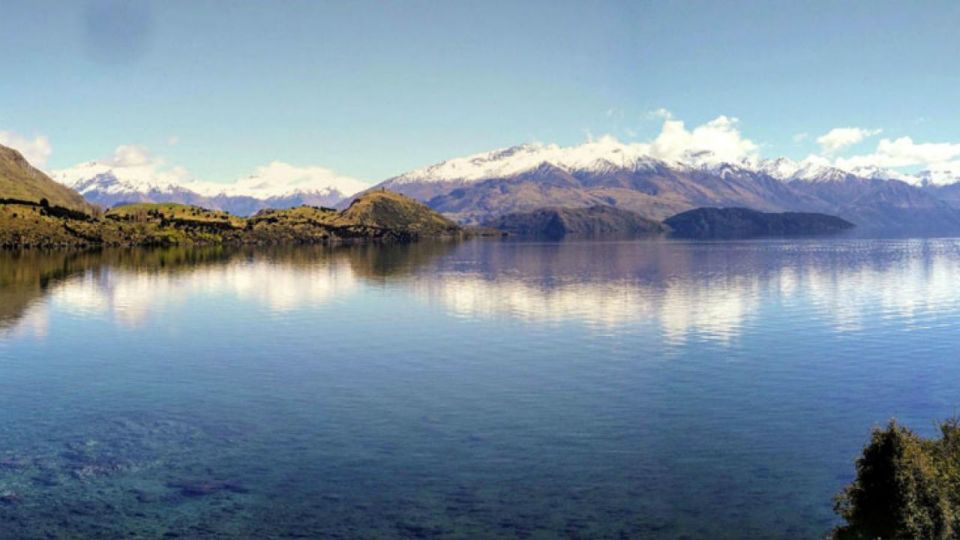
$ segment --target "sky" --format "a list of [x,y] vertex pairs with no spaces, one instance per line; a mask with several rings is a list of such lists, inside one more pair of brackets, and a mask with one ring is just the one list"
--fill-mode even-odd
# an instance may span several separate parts
[[722,118],[761,155],[800,158],[815,154],[830,160],[916,168],[960,159],[960,31],[960,2],[612,1],[381,1],[167,0],[159,2],[4,0],[0,12],[0,143],[18,147],[37,165],[52,172],[85,161],[119,159],[118,150],[208,182],[231,182],[277,163],[329,171],[371,183],[445,159],[532,141],[572,145],[608,135],[625,142],[653,141],[678,121],[687,134]]

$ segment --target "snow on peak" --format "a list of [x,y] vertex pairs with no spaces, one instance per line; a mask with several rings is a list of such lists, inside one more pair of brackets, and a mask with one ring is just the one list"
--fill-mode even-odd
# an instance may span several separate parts
[[721,116],[701,125],[689,129],[684,123],[666,113],[661,115],[664,120],[660,134],[648,143],[624,143],[609,135],[590,140],[578,146],[563,147],[553,144],[528,144],[452,159],[407,173],[390,180],[399,183],[451,181],[475,181],[484,179],[509,177],[532,170],[545,163],[570,172],[580,171],[603,172],[610,170],[633,170],[663,165],[704,168],[726,163],[741,167],[748,166],[756,161],[759,146],[739,133],[737,118]]
[[948,185],[960,182],[960,162],[946,162],[933,165],[916,175],[917,182],[923,185]]
[[[952,183],[960,179],[960,166],[957,166],[952,176],[949,172],[938,176],[930,171],[925,171],[916,175],[904,173],[893,169],[874,166],[841,167],[836,165],[828,159],[820,156],[812,155],[799,162],[794,161],[787,158],[779,158],[762,161],[759,166],[759,170],[775,178],[786,181],[797,180],[816,182],[839,181],[851,176],[875,180],[897,180],[916,185],[926,182],[941,183]],[[936,181],[928,180],[936,177]]]
[[83,194],[92,190],[101,189],[116,193],[127,192],[173,191],[182,188],[188,181],[188,177],[184,169],[158,170],[151,165],[118,166],[98,161],[90,161],[65,169],[53,171],[50,176],[55,180]]
[[875,166],[857,166],[849,169],[849,172],[857,176],[870,179],[887,180],[898,180],[913,184],[920,184],[920,179],[916,176],[903,173],[892,169]]
[[789,158],[782,157],[761,161],[758,165],[757,170],[779,180],[788,180],[800,169],[801,165],[797,162]]
[[658,162],[649,156],[649,145],[637,143],[623,143],[612,137],[606,136],[577,146],[565,147],[553,144],[530,143],[452,159],[406,173],[392,180],[398,183],[445,181],[472,181],[513,176],[535,169],[545,163],[567,171],[600,171],[653,166]]
[[312,194],[350,196],[369,187],[367,183],[339,174],[322,167],[300,167],[277,161],[256,169],[253,175],[232,183],[203,182],[193,179],[183,167],[167,167],[161,159],[153,157],[146,149],[136,146],[119,146],[111,158],[83,163],[50,173],[53,179],[84,194],[94,193],[127,194],[170,193],[189,191],[205,196],[246,196],[258,199],[265,199],[300,194]]
[[253,175],[231,184],[202,182],[193,183],[189,187],[200,194],[210,196],[224,195],[229,196],[247,196],[259,199],[265,199],[296,194],[312,194],[349,196],[368,188],[368,184],[350,177],[344,176],[322,167],[300,167],[277,161],[275,161],[266,166],[259,167]]
[[757,170],[779,180],[786,181],[800,180],[811,182],[823,182],[843,180],[853,173],[837,167],[829,160],[820,156],[811,155],[799,162],[783,157],[761,161],[757,166]]

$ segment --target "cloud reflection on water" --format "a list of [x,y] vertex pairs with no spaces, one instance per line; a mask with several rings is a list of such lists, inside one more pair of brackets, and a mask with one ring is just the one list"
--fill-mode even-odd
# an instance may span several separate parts
[[635,324],[655,324],[666,342],[679,343],[696,337],[727,345],[750,326],[762,324],[763,310],[792,310],[842,331],[858,331],[869,318],[919,325],[936,324],[936,314],[959,307],[955,285],[960,279],[960,249],[956,240],[838,241],[695,243],[650,242],[531,244],[487,242],[460,244],[299,250],[218,252],[209,257],[183,253],[173,257],[90,257],[82,260],[38,259],[4,259],[6,272],[0,291],[7,304],[0,316],[0,335],[44,337],[51,331],[51,312],[79,318],[102,318],[125,328],[140,328],[155,314],[187,309],[199,298],[239,301],[271,315],[318,307],[371,288],[443,308],[455,316],[486,319],[504,317],[530,324],[573,323],[600,330]]

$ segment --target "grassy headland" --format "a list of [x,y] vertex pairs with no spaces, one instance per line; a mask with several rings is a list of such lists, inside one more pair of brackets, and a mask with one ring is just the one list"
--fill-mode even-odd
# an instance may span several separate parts
[[133,204],[114,208],[100,215],[53,205],[46,201],[8,200],[0,201],[0,246],[13,247],[178,245],[245,244],[306,244],[369,241],[385,242],[408,241],[426,237],[459,237],[465,232],[459,226],[415,200],[391,192],[377,191],[364,194],[343,211],[306,206],[282,210],[264,210],[248,218],[181,204]]

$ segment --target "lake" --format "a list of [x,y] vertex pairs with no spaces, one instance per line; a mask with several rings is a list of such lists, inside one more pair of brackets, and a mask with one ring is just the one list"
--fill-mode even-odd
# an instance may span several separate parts
[[686,242],[662,240],[534,242],[490,240],[340,248],[119,250],[96,252],[0,252],[0,531],[13,538],[119,537],[534,538],[823,537],[836,523],[831,499],[854,475],[853,463],[873,428],[893,417],[930,436],[935,422],[960,410],[960,240],[801,239],[722,242]]

